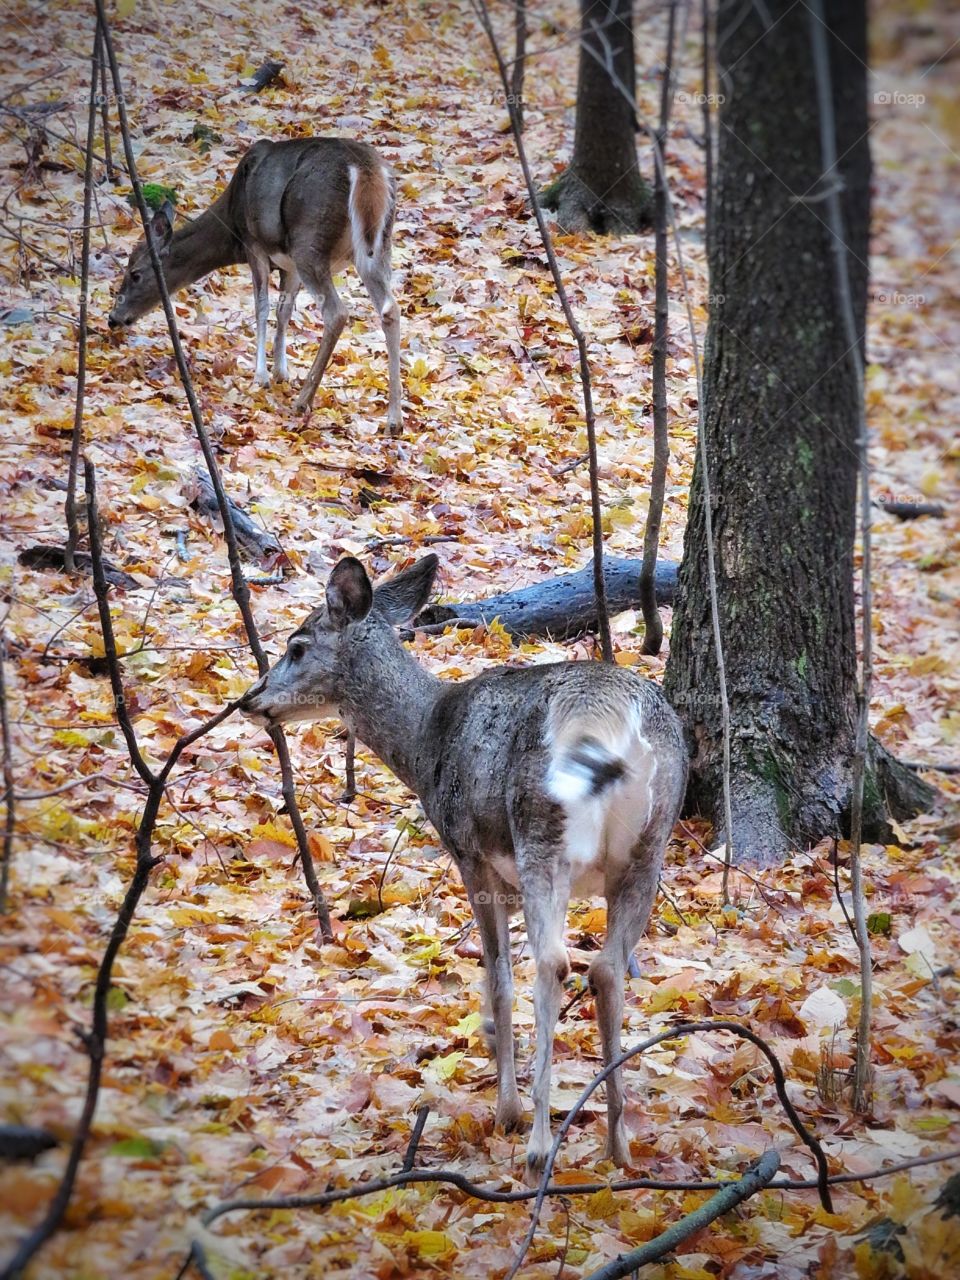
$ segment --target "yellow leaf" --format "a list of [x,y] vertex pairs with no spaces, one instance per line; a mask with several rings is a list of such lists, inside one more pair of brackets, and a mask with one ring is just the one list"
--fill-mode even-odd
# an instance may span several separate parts
[[134,12],[136,8],[136,0],[117,0],[116,5],[116,14],[118,18],[125,19],[131,16]]
[[402,1236],[403,1243],[418,1254],[422,1258],[429,1258],[436,1259],[446,1254],[453,1252],[453,1245],[450,1239],[443,1231],[426,1230],[405,1231]]
[[175,908],[168,912],[168,918],[176,927],[183,928],[191,927],[196,925],[217,923],[219,919],[219,913],[208,909],[198,907]]

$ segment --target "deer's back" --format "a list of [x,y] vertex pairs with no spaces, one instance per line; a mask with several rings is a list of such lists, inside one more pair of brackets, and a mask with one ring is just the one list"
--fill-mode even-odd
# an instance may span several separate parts
[[669,806],[682,787],[686,772],[686,754],[679,720],[656,685],[616,666],[587,662],[568,662],[520,669],[502,668],[444,689],[426,724],[417,758],[418,789],[429,818],[458,860],[488,857],[513,859],[518,842],[545,845],[561,842],[570,815],[551,793],[547,775],[567,734],[602,734],[631,753],[635,739],[646,743],[656,760]]
[[351,167],[366,172],[385,164],[371,145],[348,139],[329,137],[257,142],[243,156],[227,191],[231,219],[241,235],[250,239],[277,260],[308,255],[339,265],[350,255],[350,235],[348,205]]

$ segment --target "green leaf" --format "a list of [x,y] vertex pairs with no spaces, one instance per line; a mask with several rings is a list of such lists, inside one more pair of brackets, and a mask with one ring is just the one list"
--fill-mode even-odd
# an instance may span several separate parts
[[115,986],[111,986],[107,996],[107,1008],[112,1011],[117,1011],[123,1009],[129,1002],[129,998],[126,992],[122,988]]
[[123,1156],[133,1158],[154,1158],[163,1154],[168,1144],[143,1136],[137,1136],[118,1141],[109,1148],[107,1154]]
[[850,997],[859,993],[861,986],[847,978],[840,978],[829,984],[832,990],[844,997]]
[[869,933],[875,935],[890,936],[892,931],[892,920],[891,913],[887,912],[877,912],[869,915],[867,921],[867,928]]
[[[152,210],[159,211],[166,200],[172,204],[176,205],[178,201],[178,195],[174,188],[158,183],[148,183],[143,183],[141,189],[145,203]],[[132,190],[127,197],[127,202],[136,209],[136,199]]]

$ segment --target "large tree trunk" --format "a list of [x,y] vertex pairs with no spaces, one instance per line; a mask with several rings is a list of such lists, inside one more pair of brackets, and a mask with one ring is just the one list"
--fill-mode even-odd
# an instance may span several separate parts
[[602,234],[627,234],[650,227],[651,193],[638,168],[636,142],[634,43],[632,27],[632,0],[581,0],[581,35],[574,151],[570,166],[540,197],[543,206],[557,211],[559,225],[567,232],[593,231]]
[[[849,804],[849,769],[854,737],[857,639],[854,606],[854,547],[857,475],[857,402],[835,299],[830,235],[816,199],[821,171],[818,120],[806,7],[786,0],[745,7],[740,0],[719,0],[717,20],[720,108],[717,186],[711,235],[711,315],[706,344],[705,408],[721,623],[732,721],[732,798],[734,850],[738,860],[774,861],[796,847],[842,829]],[[689,801],[720,826],[722,822],[722,737],[718,682],[706,564],[702,482],[699,465],[694,474],[667,676],[667,690],[691,732],[695,751]],[[853,299],[862,344],[866,312],[870,169],[866,91],[866,17],[864,0],[827,0],[839,163]],[[886,804],[901,815],[910,801],[896,794],[905,778],[876,754],[866,790],[872,832]]]

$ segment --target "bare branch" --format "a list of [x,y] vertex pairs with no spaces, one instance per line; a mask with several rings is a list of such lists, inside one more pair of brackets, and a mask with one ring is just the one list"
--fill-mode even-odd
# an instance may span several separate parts
[[472,0],[474,10],[490,44],[497,66],[506,100],[516,147],[530,202],[550,268],[558,298],[568,326],[577,346],[588,446],[593,534],[593,563],[598,625],[602,654],[605,661],[613,661],[613,650],[603,569],[603,538],[599,489],[596,425],[589,360],[585,338],[570,304],[556,257],[551,236],[543,215],[522,138],[522,126],[515,104],[512,100],[507,70],[491,23],[486,0]]
[[676,22],[677,0],[671,0],[669,16],[659,124],[652,140],[659,161],[655,165],[654,199],[655,261],[655,321],[652,360],[653,426],[654,449],[649,502],[643,542],[643,556],[639,584],[640,605],[644,622],[643,653],[651,655],[659,654],[663,639],[663,626],[656,599],[656,568],[669,456],[666,379],[666,368],[669,322],[669,294],[668,289],[666,181],[663,155],[672,103],[673,63]]
[[12,760],[12,748],[5,685],[6,641],[5,631],[0,624],[0,737],[2,741],[2,770],[5,810],[2,862],[0,869],[0,915],[6,912],[15,827],[15,806],[16,800]]
[[872,1069],[871,1065],[872,957],[862,876],[861,845],[872,673],[871,505],[867,426],[865,417],[862,337],[857,329],[849,279],[847,242],[837,182],[828,180],[837,167],[836,124],[826,26],[822,0],[810,0],[808,17],[817,96],[821,147],[822,183],[828,183],[824,202],[834,261],[836,299],[843,330],[843,339],[857,395],[861,541],[862,545],[861,580],[862,635],[861,668],[857,700],[858,713],[852,769],[851,792],[850,880],[856,942],[860,958],[861,998],[854,1073],[853,1108],[862,1115],[870,1110]]
[[82,439],[86,370],[90,240],[93,178],[93,146],[95,134],[98,80],[103,69],[101,61],[101,30],[98,22],[95,29],[92,53],[85,161],[84,168],[80,298],[79,303],[77,349],[77,377],[74,416],[69,461],[65,507],[67,535],[64,551],[64,568],[69,574],[75,571],[74,555],[78,545],[79,531],[76,504],[76,494]]
[[[261,642],[252,611],[249,587],[242,570],[236,531],[216,456],[206,429],[179,335],[176,318],[155,239],[150,233],[150,218],[138,178],[120,74],[103,0],[95,0],[117,102],[117,112],[126,162],[160,295],[178,370],[222,520],[231,575],[232,593],[242,618],[250,647],[261,675],[267,671],[269,664]],[[268,732],[276,752],[281,773],[283,794],[297,841],[299,856],[323,938],[328,941],[333,937],[328,908],[317,878],[304,824],[297,804],[295,787],[287,743],[281,727],[271,727]]]

